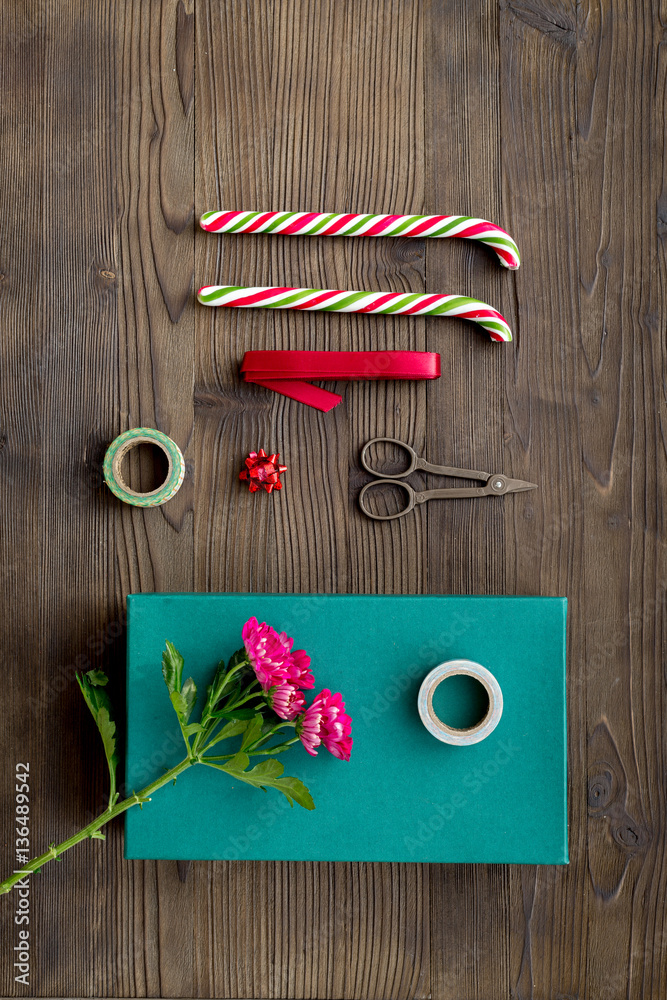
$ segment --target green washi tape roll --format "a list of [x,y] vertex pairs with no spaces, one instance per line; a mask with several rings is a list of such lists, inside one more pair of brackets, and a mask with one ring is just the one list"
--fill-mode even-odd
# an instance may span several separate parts
[[[145,427],[137,427],[129,430],[120,435],[111,443],[104,457],[103,472],[107,485],[120,500],[131,505],[143,507],[151,507],[163,504],[172,498],[180,488],[185,474],[185,463],[182,453],[176,443],[165,434],[153,428]],[[129,450],[142,443],[157,445],[168,457],[168,469],[166,481],[155,490],[147,493],[139,493],[131,489],[124,481],[121,470],[122,460]]]

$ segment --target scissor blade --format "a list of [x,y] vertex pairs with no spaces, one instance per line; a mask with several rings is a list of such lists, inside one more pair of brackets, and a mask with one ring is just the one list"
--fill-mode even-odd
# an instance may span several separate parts
[[534,484],[529,482],[510,479],[507,482],[507,492],[521,492],[539,488],[538,484]]

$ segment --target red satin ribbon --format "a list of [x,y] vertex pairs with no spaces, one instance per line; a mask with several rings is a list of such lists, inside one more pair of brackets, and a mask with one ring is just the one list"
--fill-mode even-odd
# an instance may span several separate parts
[[309,380],[436,379],[440,377],[440,355],[435,353],[410,351],[289,351],[247,351],[241,366],[241,372],[245,381],[264,386],[291,398],[326,412],[341,402],[342,396],[309,384]]

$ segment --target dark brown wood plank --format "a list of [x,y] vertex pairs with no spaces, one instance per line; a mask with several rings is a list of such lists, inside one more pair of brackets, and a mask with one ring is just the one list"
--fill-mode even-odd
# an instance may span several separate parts
[[[88,766],[89,727],[74,680],[74,669],[109,665],[120,638],[119,608],[107,583],[113,571],[111,520],[99,480],[100,449],[114,415],[117,344],[115,281],[118,265],[114,232],[116,207],[112,177],[115,124],[113,76],[108,59],[114,36],[107,7],[97,6],[76,12],[68,5],[24,4],[3,11],[3,92],[11,98],[4,112],[5,198],[9,227],[2,226],[5,260],[3,346],[7,345],[8,368],[3,367],[5,457],[2,492],[20,514],[3,517],[3,532],[13,552],[3,625],[14,635],[2,653],[10,658],[9,688],[17,691],[8,742],[3,748],[3,868],[13,861],[14,834],[11,774],[18,759],[30,760],[32,847],[42,849],[79,828],[102,798],[102,763],[95,748],[95,766]],[[107,870],[106,851],[90,843],[31,886],[31,988],[36,994],[104,989],[105,968],[94,969],[80,958],[94,940],[107,940],[109,911],[97,887]],[[11,906],[2,906],[2,993],[8,995],[29,992],[13,978],[11,948],[17,941]],[[98,86],[90,87],[90,73],[97,74]]]
[[[192,455],[194,363],[193,240],[194,181],[194,16],[192,0],[142,0],[119,5],[115,24],[119,51],[117,158],[119,201],[119,234],[122,274],[119,301],[119,366],[120,430],[141,425],[155,426],[173,438],[183,450],[188,470],[183,486],[175,498],[163,507],[144,510],[116,504],[116,557],[121,595],[139,591],[188,591],[194,586],[193,521],[194,497]],[[114,916],[119,945],[114,956],[115,989],[135,995],[190,994],[195,973],[191,938],[195,921],[193,885],[183,881],[176,862],[120,864]]]
[[[192,489],[186,485],[169,510],[128,511],[109,494],[100,477],[105,445],[123,429],[143,423],[162,427],[186,448],[191,433],[193,364],[192,281],[193,152],[192,147],[193,35],[182,3],[75,9],[74,5],[22,4],[3,34],[6,93],[12,94],[13,122],[5,115],[5,148],[21,162],[18,184],[6,206],[11,223],[5,292],[8,367],[20,376],[3,385],[6,466],[20,518],[7,521],[7,538],[23,566],[9,564],[13,599],[7,620],[13,630],[17,725],[2,736],[9,762],[20,753],[32,761],[34,848],[63,839],[104,806],[104,768],[97,738],[74,682],[74,669],[106,668],[122,717],[124,656],[124,596],[131,590],[192,588]],[[189,989],[188,951],[159,946],[172,933],[175,866],[127,865],[122,861],[122,824],[114,826],[105,844],[83,844],[34,882],[32,983],[35,995],[160,992],[162,978],[178,990]],[[26,994],[2,956],[3,995]],[[3,946],[14,942],[13,910],[2,908]],[[12,787],[3,783],[3,816],[10,816]],[[23,385],[24,411],[12,397]]]
[[[429,212],[460,213],[497,221],[517,237],[522,250],[522,234],[503,204],[499,68],[498,12],[495,4],[482,0],[464,5],[430,4],[426,54],[426,97]],[[494,344],[469,322],[449,320],[429,329],[429,345],[441,350],[444,390],[430,396],[427,444],[430,461],[523,476],[524,472],[507,452],[505,373],[514,365],[518,344]],[[501,930],[507,918],[513,875],[499,866],[435,866],[430,866],[432,985],[434,997],[509,996],[507,938]],[[434,593],[507,593],[507,543],[506,525],[531,503],[528,495],[497,500],[432,503],[428,514],[429,588]],[[511,303],[515,276],[500,268],[494,255],[470,241],[427,242],[428,290],[471,295],[500,309],[513,327]]]
[[[22,9],[0,10],[0,79],[6,99],[0,106],[0,142],[4,172],[14,183],[0,185],[0,205],[4,222],[0,244],[0,308],[2,312],[0,418],[0,568],[5,612],[0,619],[0,639],[5,672],[6,708],[0,728],[0,758],[3,762],[0,790],[0,863],[4,872],[15,870],[15,767],[18,762],[28,762],[34,789],[45,769],[40,767],[39,738],[36,715],[30,707],[39,704],[44,677],[37,674],[40,646],[38,605],[39,585],[37,573],[29,571],[39,550],[39,526],[41,471],[41,373],[34,360],[43,353],[44,333],[42,320],[41,247],[29,236],[41,228],[44,158],[35,155],[42,137],[42,99],[44,84],[44,36]],[[19,936],[14,922],[15,906],[0,906],[0,938],[3,952],[0,967],[0,993],[11,996],[15,985],[10,953]],[[16,129],[16,106],[20,104],[25,117],[23,130]]]
[[664,604],[666,573],[664,539],[665,451],[661,412],[664,405],[665,336],[664,176],[665,97],[664,6],[645,4],[634,7],[628,19],[623,4],[583,5],[578,9],[577,124],[578,212],[586,224],[579,227],[581,338],[578,345],[576,397],[582,462],[586,475],[583,599],[586,608],[584,646],[587,664],[586,723],[589,801],[588,872],[593,898],[589,911],[583,979],[598,993],[626,988],[632,997],[657,996],[667,992],[667,961],[665,883],[665,741]]
[[514,523],[515,585],[519,591],[568,595],[569,846],[570,867],[526,869],[514,887],[515,912],[510,939],[510,980],[519,995],[530,995],[537,981],[542,992],[584,990],[580,966],[585,937],[586,876],[585,833],[584,750],[586,686],[582,662],[582,596],[580,584],[584,574],[582,500],[586,487],[577,438],[578,426],[573,389],[575,380],[574,345],[579,326],[576,170],[571,138],[577,126],[574,92],[577,61],[574,4],[505,7],[501,19],[501,42],[508,51],[501,76],[507,198],[525,235],[525,261],[517,280],[516,308],[520,337],[520,359],[507,383],[512,423],[511,453],[520,470],[536,463],[543,486],[535,502],[526,507],[526,516]]
[[507,383],[519,405],[512,405],[512,454],[516,461],[536,462],[543,488],[523,519],[515,523],[515,586],[528,592],[567,594],[569,602],[568,615],[569,838],[571,862],[569,868],[525,869],[514,889],[515,913],[510,940],[510,982],[520,995],[530,995],[537,982],[542,992],[584,990],[581,966],[586,907],[585,802],[580,781],[584,780],[585,686],[581,656],[583,545],[582,496],[586,484],[579,454],[577,416],[573,403],[575,374],[574,345],[579,326],[576,169],[571,139],[576,127],[574,88],[577,61],[574,5],[554,4],[528,8],[507,6],[501,18],[501,41],[508,48],[503,70],[503,137],[506,150],[507,196],[526,235],[524,265],[517,279],[517,311],[521,341],[520,360]]
[[[377,433],[424,441],[425,387],[399,383],[341,385],[345,403],[324,415],[258,388],[238,385],[238,364],[249,348],[348,349],[424,346],[424,322],[303,314],[201,310],[197,318],[198,351],[196,445],[199,474],[196,531],[197,587],[209,590],[257,590],[299,592],[423,590],[425,536],[418,518],[390,532],[361,518],[356,508],[357,456],[361,443]],[[250,19],[241,3],[210,7],[197,20],[198,71],[197,75],[198,213],[213,208],[361,211],[420,210],[423,203],[423,13],[420,5],[307,3],[265,5]],[[196,865],[200,913],[207,915],[197,942],[200,991],[211,995],[284,996],[422,996],[428,993],[428,891],[422,870],[412,866],[245,864],[221,861],[212,870]],[[425,289],[421,243],[257,237],[200,236],[196,267],[202,283],[289,284],[319,287]],[[260,446],[280,451],[289,468],[280,496],[249,495],[236,480],[244,455]]]

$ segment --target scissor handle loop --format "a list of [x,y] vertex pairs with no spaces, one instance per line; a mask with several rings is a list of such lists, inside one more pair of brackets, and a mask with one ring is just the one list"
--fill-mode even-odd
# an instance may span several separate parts
[[[358,500],[360,508],[368,517],[378,520],[391,520],[403,516],[408,513],[414,508],[416,500],[416,493],[409,484],[398,481],[395,477],[375,480],[365,485],[360,492]],[[396,513],[388,515],[380,515],[375,513],[365,505],[365,494],[374,487],[386,485],[396,486],[404,490],[408,497],[408,502],[407,506]]]
[[[382,476],[383,480],[397,480],[409,476],[418,466],[418,455],[411,446],[397,439],[386,437],[379,437],[371,440],[363,447],[361,454],[361,463],[368,472],[374,475]],[[388,443],[393,444],[409,454],[410,458],[410,462],[409,466],[406,470],[396,474],[392,474],[373,468],[367,460],[367,453],[370,447],[379,443]],[[400,515],[391,515],[392,518]]]

